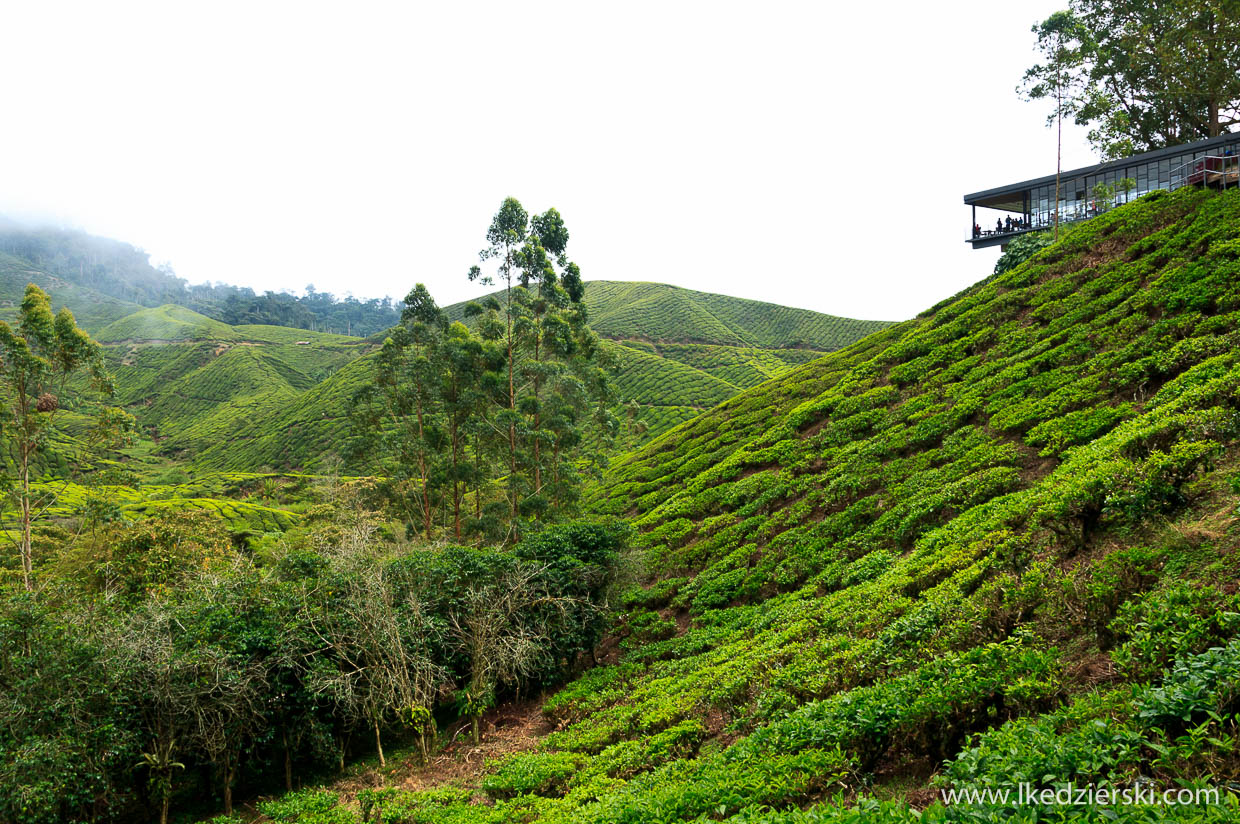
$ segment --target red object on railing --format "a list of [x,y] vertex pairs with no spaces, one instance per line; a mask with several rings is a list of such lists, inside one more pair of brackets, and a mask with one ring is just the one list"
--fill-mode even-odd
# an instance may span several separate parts
[[1206,181],[1206,172],[1216,173],[1220,173],[1224,171],[1224,167],[1225,157],[1208,156],[1197,160],[1193,163],[1192,172],[1186,179],[1186,183],[1193,185],[1200,184]]

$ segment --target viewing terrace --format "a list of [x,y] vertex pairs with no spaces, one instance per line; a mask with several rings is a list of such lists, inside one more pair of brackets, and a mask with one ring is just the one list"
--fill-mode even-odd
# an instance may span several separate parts
[[972,207],[972,223],[966,239],[975,249],[1006,245],[1018,235],[1053,227],[1057,208],[1060,224],[1084,220],[1155,190],[1173,190],[1189,184],[1222,188],[1240,185],[1240,132],[1170,147],[1060,173],[1059,199],[1056,205],[1056,175],[1051,175],[965,195],[964,203]]

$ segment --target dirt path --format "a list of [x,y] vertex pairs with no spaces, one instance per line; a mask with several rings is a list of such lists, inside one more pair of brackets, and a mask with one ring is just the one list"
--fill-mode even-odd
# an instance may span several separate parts
[[476,783],[484,772],[486,763],[512,753],[533,749],[541,738],[554,729],[541,713],[542,698],[502,707],[483,718],[481,743],[476,747],[470,739],[468,724],[447,729],[440,738],[447,745],[432,755],[429,764],[421,767],[413,757],[406,760],[389,759],[389,767],[385,770],[371,768],[361,774],[342,779],[330,787],[347,803],[353,803],[359,790],[368,788],[390,786],[412,791],[422,790],[445,785],[470,786]]

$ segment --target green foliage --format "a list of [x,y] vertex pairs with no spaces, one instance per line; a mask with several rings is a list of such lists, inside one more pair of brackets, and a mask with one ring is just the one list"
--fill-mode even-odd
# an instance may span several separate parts
[[996,263],[994,271],[996,275],[1002,274],[1014,268],[1053,243],[1053,232],[1041,231],[1024,234],[1015,238],[1009,243]]
[[1037,718],[1016,720],[978,736],[948,765],[943,783],[957,787],[1014,786],[1021,783],[1053,789],[1070,785],[1125,786],[1151,771],[1166,783],[1204,777],[1210,745],[1224,747],[1220,737],[1234,738],[1234,722],[1240,683],[1240,641],[1180,659],[1158,685],[1087,694],[1063,709]]
[[304,790],[288,794],[276,800],[259,802],[258,807],[259,813],[272,821],[290,824],[352,824],[357,820],[350,812],[337,806],[338,796],[334,793],[318,790]]
[[[1104,158],[1111,159],[1225,133],[1234,120],[1236,104],[1240,99],[1240,82],[1231,69],[1240,57],[1235,17],[1227,6],[1181,1],[1153,5],[1136,1],[1072,0],[1067,11],[1060,11],[1033,27],[1045,59],[1025,72],[1024,92],[1032,99],[1062,100],[1064,113],[1081,125],[1093,126],[1088,137]],[[1156,32],[1159,48],[1148,47]]]
[[1201,652],[1234,636],[1240,631],[1240,597],[1225,595],[1213,586],[1194,587],[1182,582],[1173,582],[1168,588],[1150,593],[1146,597],[1123,602],[1110,629],[1123,639],[1113,654],[1116,663],[1125,673],[1138,678],[1151,678],[1179,658]]
[[233,549],[224,523],[204,512],[186,510],[147,518],[135,524],[112,523],[95,532],[88,540],[72,546],[57,559],[54,577],[70,586],[111,598],[133,599],[168,592],[196,571],[232,557]]
[[574,775],[586,760],[583,756],[565,752],[520,753],[505,760],[500,767],[482,781],[481,788],[497,799],[527,794],[546,795],[560,792],[568,779]]
[[[0,606],[0,773],[9,789],[0,796],[0,818],[17,823],[156,818],[165,799],[174,809],[222,802],[229,814],[233,789],[269,787],[273,764],[285,763],[287,775],[325,772],[343,759],[346,742],[360,733],[381,749],[382,734],[415,739],[424,758],[453,706],[445,697],[455,691],[473,699],[461,712],[470,721],[515,690],[548,687],[564,677],[581,651],[593,648],[603,629],[603,610],[629,530],[619,522],[564,524],[529,535],[516,552],[490,548],[413,549],[376,545],[376,522],[357,496],[341,491],[332,516],[316,517],[312,533],[286,536],[286,546],[259,564],[234,547],[224,524],[200,511],[105,525],[88,541],[72,544],[48,571],[40,597],[8,591]],[[357,817],[338,806],[336,794],[308,790],[261,804],[261,812],[274,821],[353,822]],[[554,782],[555,767],[543,764],[540,780]]]

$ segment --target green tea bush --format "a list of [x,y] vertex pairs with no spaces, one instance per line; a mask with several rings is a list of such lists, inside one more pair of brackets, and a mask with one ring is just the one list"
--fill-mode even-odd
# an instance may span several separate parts
[[1122,640],[1112,655],[1117,665],[1129,676],[1140,679],[1153,677],[1176,659],[1203,651],[1235,636],[1240,630],[1240,602],[1236,596],[1226,596],[1213,586],[1194,586],[1181,581],[1123,604],[1109,629]]
[[570,777],[580,769],[587,759],[579,754],[567,752],[536,752],[516,754],[504,760],[496,770],[483,779],[480,787],[494,798],[504,798],[527,794],[544,795],[560,793]]
[[355,824],[357,818],[350,811],[337,805],[338,795],[332,792],[309,789],[287,794],[278,799],[259,802],[258,811],[272,821],[284,824]]

